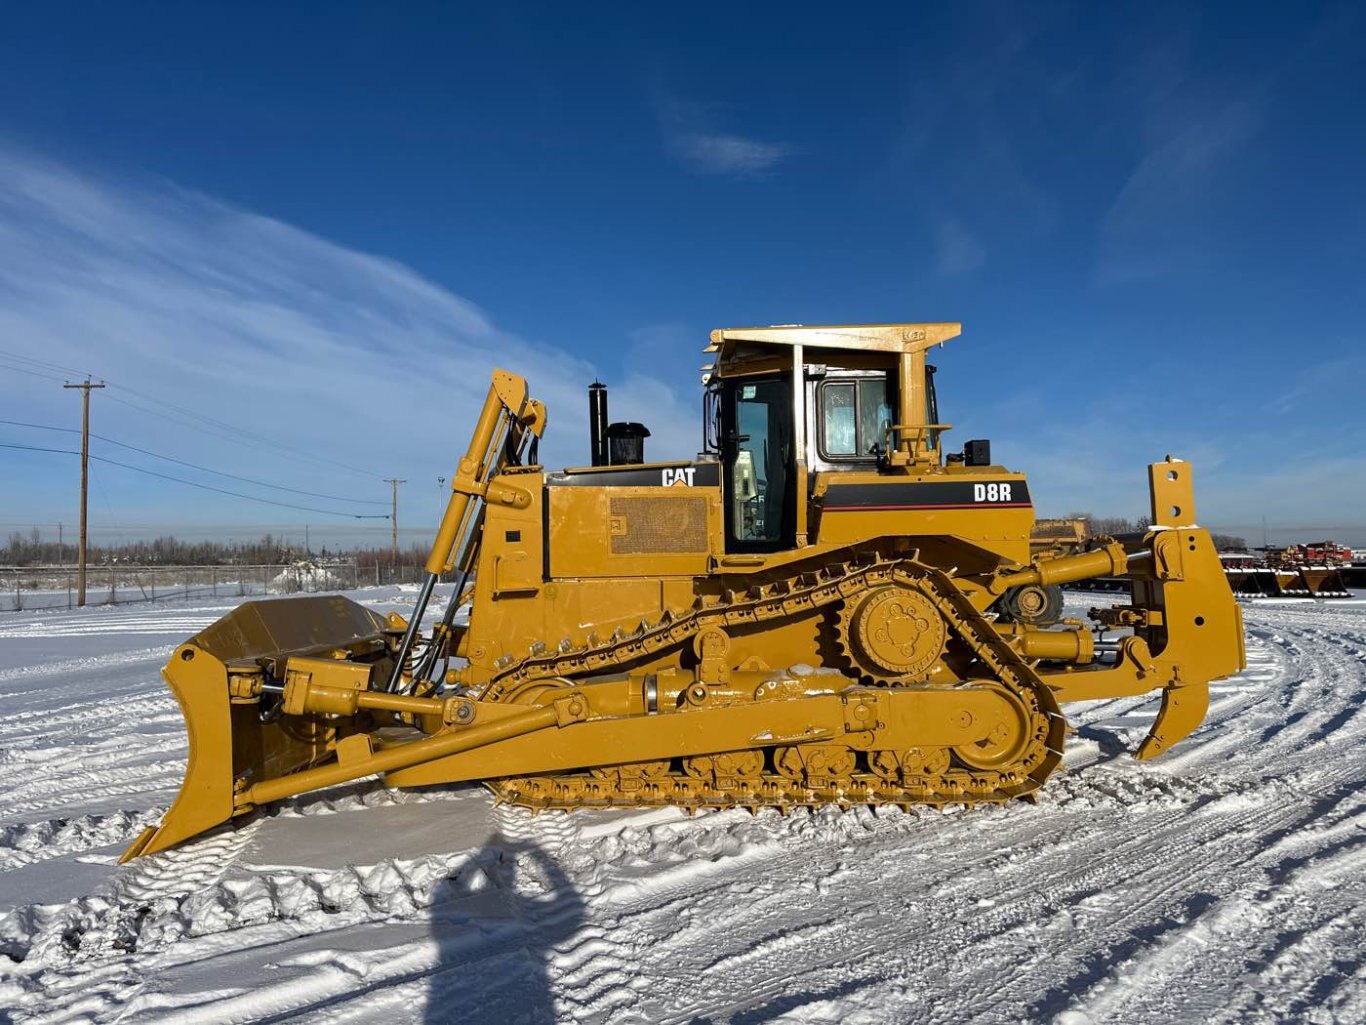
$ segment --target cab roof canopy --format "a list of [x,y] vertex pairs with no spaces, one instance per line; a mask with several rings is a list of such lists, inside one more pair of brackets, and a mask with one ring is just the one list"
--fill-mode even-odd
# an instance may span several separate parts
[[814,349],[839,350],[897,356],[923,352],[961,334],[961,322],[925,323],[808,326],[798,325],[718,329],[711,331],[709,346],[703,351],[716,354],[714,367],[724,375],[726,369],[758,359],[771,358],[797,346]]

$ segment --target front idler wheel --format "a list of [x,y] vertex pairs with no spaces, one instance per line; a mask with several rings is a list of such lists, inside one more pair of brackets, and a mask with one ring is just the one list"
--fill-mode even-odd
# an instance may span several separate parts
[[1015,695],[1003,688],[993,688],[1000,699],[999,713],[986,736],[976,742],[955,746],[952,750],[956,759],[968,768],[978,770],[995,770],[1013,763],[1023,756],[1033,736],[1033,718],[1023,702]]

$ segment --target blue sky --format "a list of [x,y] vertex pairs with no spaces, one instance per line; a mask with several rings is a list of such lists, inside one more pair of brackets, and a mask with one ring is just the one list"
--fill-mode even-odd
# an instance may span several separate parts
[[[1195,460],[1201,520],[1250,534],[1325,533],[1366,545],[1366,415],[1362,415],[1366,148],[1364,16],[1351,5],[984,4],[632,6],[206,5],[52,5],[9,8],[0,63],[0,349],[48,366],[0,358],[0,419],[77,427],[77,400],[50,378],[85,370],[122,386],[95,395],[95,429],[109,438],[214,469],[312,492],[384,501],[383,476],[407,477],[400,519],[421,540],[494,363],[523,371],[551,406],[550,462],[584,460],[584,386],[597,375],[612,386],[612,415],[650,424],[652,456],[687,455],[698,446],[697,371],[708,328],[752,323],[963,320],[964,335],[939,352],[941,407],[957,438],[991,437],[999,459],[1031,474],[1040,513],[1143,511],[1145,463],[1170,451]],[[325,525],[379,538],[386,526],[245,501],[97,463],[91,519],[104,536]],[[4,526],[75,520],[71,457],[0,449]],[[105,457],[288,503],[382,512],[243,484],[96,442]],[[68,448],[71,436],[0,424],[0,441]]]

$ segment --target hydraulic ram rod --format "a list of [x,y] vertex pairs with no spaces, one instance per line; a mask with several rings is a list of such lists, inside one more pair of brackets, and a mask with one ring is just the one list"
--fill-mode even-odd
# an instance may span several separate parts
[[1117,576],[1126,573],[1128,558],[1121,545],[1114,543],[1090,552],[1037,562],[1032,568],[1003,574],[991,581],[991,591],[998,594],[1017,586],[1042,586],[1059,585],[1099,576]]

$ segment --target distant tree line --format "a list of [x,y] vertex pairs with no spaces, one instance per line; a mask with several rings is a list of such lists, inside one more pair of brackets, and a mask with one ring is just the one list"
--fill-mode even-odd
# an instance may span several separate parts
[[[120,564],[150,566],[282,565],[310,558],[353,562],[364,568],[425,561],[426,550],[415,545],[399,552],[397,560],[390,548],[359,547],[306,552],[303,546],[268,533],[253,541],[185,541],[170,535],[148,540],[125,542],[114,545],[88,545],[87,560],[94,565]],[[27,535],[13,531],[0,549],[0,564],[14,566],[57,565],[75,563],[77,545],[44,539],[36,528]]]

